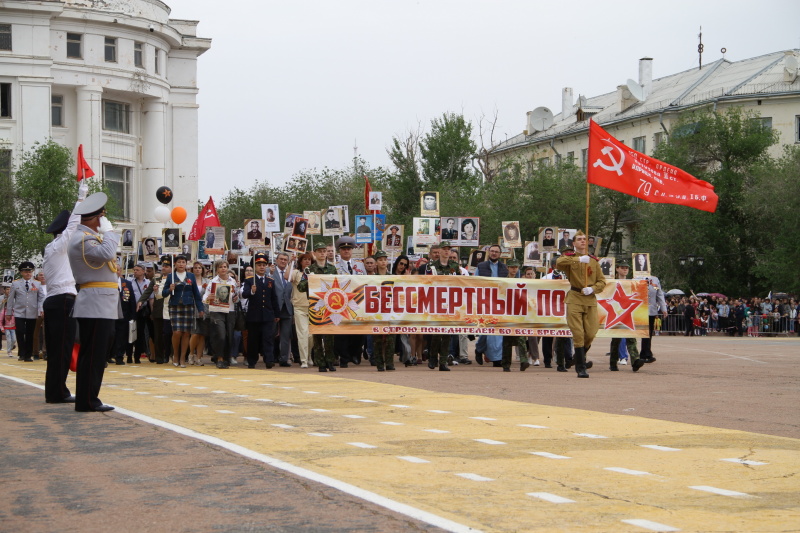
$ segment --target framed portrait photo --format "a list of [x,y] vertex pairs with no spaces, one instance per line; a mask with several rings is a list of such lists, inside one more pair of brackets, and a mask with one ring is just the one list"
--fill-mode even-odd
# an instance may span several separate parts
[[162,231],[163,254],[174,254],[181,253],[181,232],[180,228],[167,228]]
[[404,234],[404,225],[396,225],[389,225],[384,233],[383,244],[383,249],[386,251],[393,251],[395,252],[403,250]]
[[137,243],[136,238],[136,232],[135,228],[124,228],[122,230],[120,242],[120,250],[124,252],[134,252],[134,244]]
[[420,191],[420,211],[421,217],[439,217],[439,192],[431,191]]
[[276,232],[281,230],[280,226],[281,222],[279,216],[279,208],[278,204],[261,204],[262,216],[262,220],[264,221],[263,230],[265,233]]
[[526,241],[524,249],[523,264],[525,266],[531,266],[538,267],[543,265],[543,254],[540,250],[540,246],[538,241]]
[[558,251],[556,237],[560,228],[554,226],[539,227],[538,239],[540,252],[553,252]]
[[610,279],[615,277],[615,257],[604,257],[599,259],[599,264],[601,271],[605,277]]
[[476,247],[479,245],[480,231],[480,217],[458,217],[458,226],[460,233],[460,238],[455,242],[451,242],[451,244],[461,246]]
[[356,228],[355,235],[356,243],[369,243],[373,242],[374,223],[374,219],[373,215],[356,215]]
[[325,210],[323,224],[323,236],[334,236],[343,234],[342,217],[343,215],[341,207],[337,206],[331,206]]
[[306,235],[322,235],[322,215],[320,211],[304,211],[303,216],[307,221],[306,231]]
[[369,194],[369,210],[374,211],[378,211],[382,210],[382,192],[372,191]]
[[522,242],[520,232],[519,221],[502,221],[502,228],[503,244],[509,248],[517,248],[522,247]]
[[650,275],[651,271],[649,253],[633,253],[632,258],[633,262],[632,263],[633,277],[645,275]]
[[161,254],[161,250],[158,239],[157,237],[144,237],[141,242],[143,260],[145,261],[158,262]]

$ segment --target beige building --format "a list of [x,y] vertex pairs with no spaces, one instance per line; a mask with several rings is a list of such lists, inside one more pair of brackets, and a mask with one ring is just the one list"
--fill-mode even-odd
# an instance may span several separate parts
[[722,58],[708,65],[652,80],[652,58],[642,58],[639,63],[638,81],[631,80],[618,86],[615,91],[592,97],[579,96],[576,100],[572,88],[563,88],[561,112],[556,114],[543,106],[527,113],[526,130],[494,147],[491,157],[493,167],[508,158],[525,161],[530,166],[541,164],[557,164],[563,160],[571,160],[585,170],[587,165],[588,133],[589,118],[593,119],[611,134],[637,151],[652,154],[655,147],[671,133],[673,125],[682,112],[706,106],[719,110],[733,105],[757,111],[765,123],[780,133],[779,145],[772,147],[773,155],[781,154],[783,144],[800,143],[800,78],[798,74],[799,50],[788,50],[734,62]]

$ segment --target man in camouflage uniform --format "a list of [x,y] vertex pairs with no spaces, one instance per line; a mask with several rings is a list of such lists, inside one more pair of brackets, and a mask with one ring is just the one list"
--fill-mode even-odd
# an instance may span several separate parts
[[556,268],[566,273],[570,282],[571,288],[566,297],[567,310],[567,321],[573,336],[575,353],[574,357],[576,371],[579,378],[588,378],[586,358],[586,353],[590,348],[598,329],[597,299],[596,295],[604,290],[606,282],[599,265],[598,258],[587,254],[587,236],[579,230],[573,240],[574,251],[566,251],[557,259]]
[[[438,366],[440,371],[449,371],[447,364],[447,360],[450,341],[450,335],[440,334],[433,334],[430,348],[428,364],[430,369],[434,369]],[[428,271],[430,275],[460,275],[460,266],[457,262],[449,260],[449,251],[451,246],[449,241],[442,241],[439,246],[440,250],[438,258],[428,264]]]
[[[334,362],[334,335],[313,334],[313,344],[312,357],[320,372],[335,371]],[[315,260],[308,269],[308,275],[335,275],[337,270],[335,265],[327,261],[327,244],[321,241],[314,246],[314,252]],[[308,280],[302,280],[298,285],[298,290],[304,292],[308,292]],[[313,312],[310,308],[309,313]]]
[[[512,356],[517,346],[521,346],[525,347],[526,337],[507,335],[503,336],[502,351],[502,358],[501,362],[504,372],[510,372],[511,368]],[[508,268],[508,278],[516,278],[520,265],[519,261],[515,258],[507,261],[506,265]],[[530,365],[526,348],[520,352],[520,371],[525,371]]]
[[[394,363],[395,335],[387,334],[380,335],[372,334],[374,345],[373,350],[377,371],[395,371]],[[382,250],[375,253],[373,257],[376,262],[376,271],[375,275],[380,276],[391,275],[388,265],[388,255]]]

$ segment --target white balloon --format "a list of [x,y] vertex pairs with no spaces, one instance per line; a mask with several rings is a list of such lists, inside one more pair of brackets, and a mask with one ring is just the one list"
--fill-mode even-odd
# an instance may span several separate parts
[[157,220],[162,223],[166,223],[170,220],[171,216],[171,212],[168,207],[163,205],[158,205],[154,211],[154,215]]

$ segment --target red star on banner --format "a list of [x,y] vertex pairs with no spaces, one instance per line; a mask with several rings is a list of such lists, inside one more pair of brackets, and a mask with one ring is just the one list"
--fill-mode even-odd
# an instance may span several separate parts
[[358,308],[358,304],[354,301],[357,294],[353,292],[346,292],[351,282],[347,281],[344,286],[340,287],[338,278],[334,278],[333,283],[329,286],[322,280],[322,292],[313,293],[319,298],[318,302],[313,306],[316,311],[322,310],[322,314],[320,322],[324,323],[329,317],[334,325],[338,325],[345,316],[352,318]]
[[[615,325],[620,324],[632,330],[635,330],[633,312],[644,301],[632,298],[626,294],[620,283],[617,283],[613,298],[598,300],[598,304],[607,312],[605,325],[605,329],[609,329]],[[617,302],[622,312],[618,314],[612,302]]]

